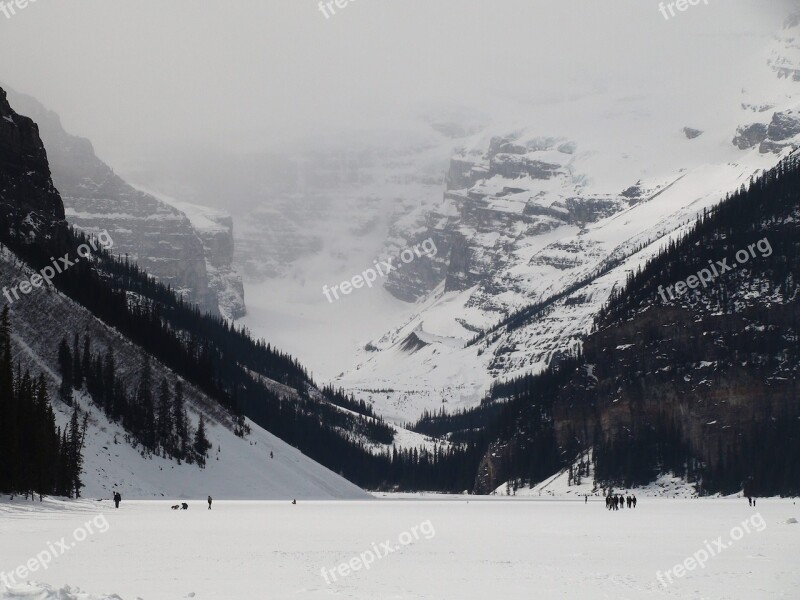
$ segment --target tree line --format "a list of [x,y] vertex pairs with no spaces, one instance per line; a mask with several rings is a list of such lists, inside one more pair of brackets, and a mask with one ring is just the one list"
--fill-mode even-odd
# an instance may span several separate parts
[[82,346],[76,331],[71,348],[65,337],[58,345],[58,362],[62,381],[59,395],[66,404],[73,405],[73,391],[85,391],[110,420],[120,424],[129,434],[129,441],[142,446],[145,451],[168,458],[204,466],[211,445],[207,438],[204,416],[201,412],[198,427],[194,429],[188,416],[182,381],[178,380],[173,394],[165,377],[156,390],[149,358],[146,354],[137,384],[126,386],[117,373],[113,350],[93,352],[90,337],[84,334]]
[[0,491],[29,496],[57,495],[75,498],[80,496],[84,446],[87,427],[87,418],[74,406],[68,426],[63,429],[57,426],[54,410],[49,397],[47,384],[42,373],[35,379],[27,370],[22,372],[18,365],[14,373],[9,312],[7,305],[0,315]]

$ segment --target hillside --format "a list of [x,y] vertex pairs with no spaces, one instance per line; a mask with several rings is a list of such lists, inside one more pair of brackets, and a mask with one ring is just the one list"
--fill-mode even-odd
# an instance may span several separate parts
[[[240,451],[218,456],[227,469],[215,488],[225,497],[226,481],[239,478],[239,483],[228,486],[235,495],[270,497],[295,489],[295,495],[326,497],[360,494],[355,487],[281,443],[275,435],[353,479],[374,477],[382,460],[366,447],[373,438],[391,441],[392,432],[376,420],[344,412],[316,388],[297,361],[229,326],[223,319],[201,313],[131,263],[117,261],[104,245],[68,228],[61,199],[51,180],[46,153],[34,122],[14,112],[0,90],[0,240],[3,244],[2,289],[9,304],[17,358],[35,374],[44,373],[52,384],[51,397],[68,404],[76,402],[90,418],[95,433],[105,428],[106,434],[89,436],[95,457],[85,483],[98,492],[127,476],[127,487],[133,495],[159,494],[147,484],[163,478],[151,475],[164,467],[156,457],[169,457],[170,470],[184,460],[201,464],[180,467],[200,471],[200,465],[219,474],[216,447],[239,447]],[[173,439],[179,412],[174,413],[175,423],[155,412],[163,398],[177,398],[177,381],[183,382],[189,433],[199,426],[199,415],[205,419],[210,452],[189,455]],[[194,483],[195,475],[167,479],[174,493],[195,494],[208,485]],[[79,343],[83,341],[82,370],[78,378],[65,366],[66,356],[79,357]],[[113,428],[135,452],[108,450]],[[247,416],[273,433],[258,432],[250,447]],[[276,448],[275,476],[262,461],[267,447]],[[104,468],[110,451],[126,462],[111,461],[121,472]],[[136,468],[137,455],[148,460],[151,469]],[[308,477],[292,476],[287,471],[292,463]],[[266,468],[260,476],[247,475],[258,465]],[[274,387],[270,381],[294,390],[294,395]],[[233,466],[240,461],[245,471],[238,474]],[[365,474],[363,464],[374,464]],[[61,419],[69,409],[60,407]]]
[[[190,425],[196,428],[200,415],[204,416],[212,448],[204,469],[195,464],[180,463],[148,452],[139,444],[133,446],[125,440],[129,436],[120,423],[112,422],[84,392],[76,395],[77,405],[90,415],[84,454],[83,497],[108,498],[114,488],[126,498],[203,498],[209,494],[220,499],[357,498],[366,495],[354,485],[309,459],[300,452],[251,422],[249,434],[243,437],[235,435],[235,420],[213,400],[149,356],[155,381],[167,380],[172,390],[179,379],[184,384]],[[58,371],[57,340],[64,338],[71,339],[75,332],[90,336],[94,351],[113,350],[117,366],[117,376],[123,381],[134,382],[142,369],[146,353],[119,333],[105,325],[85,309],[53,289],[39,289],[11,306],[12,344],[15,358],[23,369],[45,374],[53,398],[57,398],[61,377]],[[6,284],[34,273],[7,249],[0,256],[0,281]],[[68,422],[73,408],[56,399],[54,403],[57,424],[63,428]]]
[[645,90],[619,98],[614,90],[544,107],[529,118],[548,125],[530,125],[523,119],[507,129],[487,128],[470,138],[451,157],[442,199],[419,220],[412,240],[433,237],[439,250],[435,261],[418,261],[390,275],[386,287],[397,295],[424,287],[425,294],[410,310],[360,346],[355,365],[333,381],[400,423],[418,418],[423,412],[453,411],[478,405],[495,382],[541,370],[578,349],[595,324],[600,309],[634,272],[671,240],[685,233],[698,216],[754,176],[773,167],[798,145],[800,88],[793,74],[798,62],[798,19],[790,18],[776,35],[748,55],[731,75],[730,89],[721,94],[719,81],[699,84],[691,95],[715,98],[677,112],[671,104],[691,96],[681,90],[671,97],[652,96]]
[[477,439],[490,447],[479,466],[475,489],[486,494],[508,479],[520,487],[536,484],[571,464],[578,455],[591,448],[593,476],[599,485],[629,487],[648,484],[667,473],[694,483],[699,493],[731,493],[741,490],[758,495],[797,494],[800,490],[800,471],[794,458],[800,451],[800,355],[798,349],[800,246],[800,161],[793,155],[707,212],[689,230],[632,273],[599,314],[596,330],[585,339],[581,352],[554,362],[546,371],[495,384],[490,399],[482,407],[451,417],[427,417],[416,427],[420,432],[456,435],[458,439]]

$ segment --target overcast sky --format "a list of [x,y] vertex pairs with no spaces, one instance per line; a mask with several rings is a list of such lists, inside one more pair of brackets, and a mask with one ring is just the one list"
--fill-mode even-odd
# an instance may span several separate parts
[[180,140],[234,147],[239,141],[268,146],[291,135],[350,128],[372,123],[389,123],[423,105],[458,105],[500,112],[507,102],[533,102],[606,89],[652,89],[667,75],[685,77],[687,82],[735,68],[737,48],[761,45],[781,22],[792,2],[777,0],[708,0],[666,21],[653,0],[356,0],[327,20],[314,0],[80,0],[37,0],[8,20],[0,13],[0,81],[34,96],[61,115],[67,129],[92,139],[101,156],[123,157],[125,148]]

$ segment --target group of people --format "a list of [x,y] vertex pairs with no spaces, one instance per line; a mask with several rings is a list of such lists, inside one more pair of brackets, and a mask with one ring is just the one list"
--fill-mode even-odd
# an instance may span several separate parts
[[[189,506],[186,502],[185,502],[171,506],[172,510],[188,510]],[[208,505],[208,510],[211,510],[213,500],[211,496],[209,495],[207,499]]]
[[[122,499],[121,494],[118,492],[114,491],[113,495],[113,499],[116,508],[119,508],[119,505]],[[186,502],[182,502],[184,503],[173,505],[171,508],[174,510],[188,510],[189,506]],[[210,494],[207,499],[208,506],[208,510],[211,510],[213,500]],[[297,504],[296,498],[291,501],[293,505]]]
[[[113,495],[113,501],[117,509],[122,499],[120,492],[115,491],[114,490]],[[188,510],[189,505],[185,502],[171,506],[172,510]],[[208,505],[208,510],[211,510],[212,502],[212,497],[209,495],[207,499]]]
[[615,510],[624,509],[627,503],[627,508],[636,508],[637,500],[635,495],[628,495],[628,496],[609,494],[606,498],[606,508],[609,510]]

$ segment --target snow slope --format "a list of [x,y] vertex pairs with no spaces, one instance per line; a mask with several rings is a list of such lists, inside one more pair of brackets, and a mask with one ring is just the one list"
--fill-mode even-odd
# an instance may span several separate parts
[[[234,434],[231,416],[196,388],[184,382],[190,420],[195,428],[202,413],[206,417],[208,436],[212,446],[206,468],[178,463],[155,456],[148,456],[124,442],[125,432],[117,425],[108,421],[103,413],[84,397],[78,402],[90,415],[87,443],[84,453],[84,497],[108,499],[116,488],[124,498],[205,498],[208,494],[221,499],[306,499],[363,498],[367,495],[356,486],[330,471],[251,422],[251,434],[241,439]],[[75,331],[91,336],[93,352],[113,348],[119,375],[124,381],[137,376],[143,365],[144,353],[115,330],[109,328],[83,308],[52,288],[42,287],[10,305],[15,360],[35,374],[42,372],[48,380],[59,426],[65,427],[71,410],[56,398],[60,379],[57,370],[57,344],[63,337],[71,341]],[[31,271],[4,247],[0,253],[0,286],[9,286],[30,275]],[[178,379],[175,374],[151,357],[154,382],[166,379],[172,387]]]
[[[680,498],[687,499],[700,497],[694,485],[679,477],[669,474],[663,474],[647,485],[628,488],[616,488],[612,490],[597,488],[594,484],[594,470],[590,462],[588,475],[580,477],[578,482],[570,479],[570,469],[564,469],[550,477],[532,486],[513,489],[513,482],[504,483],[494,491],[494,495],[520,497],[546,497],[563,499],[572,498],[582,499],[586,496],[593,497],[605,497],[609,492],[626,495],[632,494],[638,497],[655,498]],[[578,473],[577,465],[580,460],[585,460],[585,456],[574,463],[572,473]]]
[[[94,412],[84,454],[84,480],[87,484],[81,495],[90,498],[108,498],[112,490],[117,489],[124,498],[204,499],[207,495],[220,499],[257,499],[261,500],[358,498],[366,495],[359,488],[306,457],[301,452],[248,420],[252,433],[242,440],[221,424],[210,422],[207,431],[212,447],[205,468],[200,469],[195,465],[184,465],[159,457],[144,457],[135,449],[124,442],[124,431],[119,425],[109,422],[101,412]],[[59,403],[57,420],[62,427],[69,421],[69,409]],[[90,402],[82,402],[83,408],[91,408]]]

